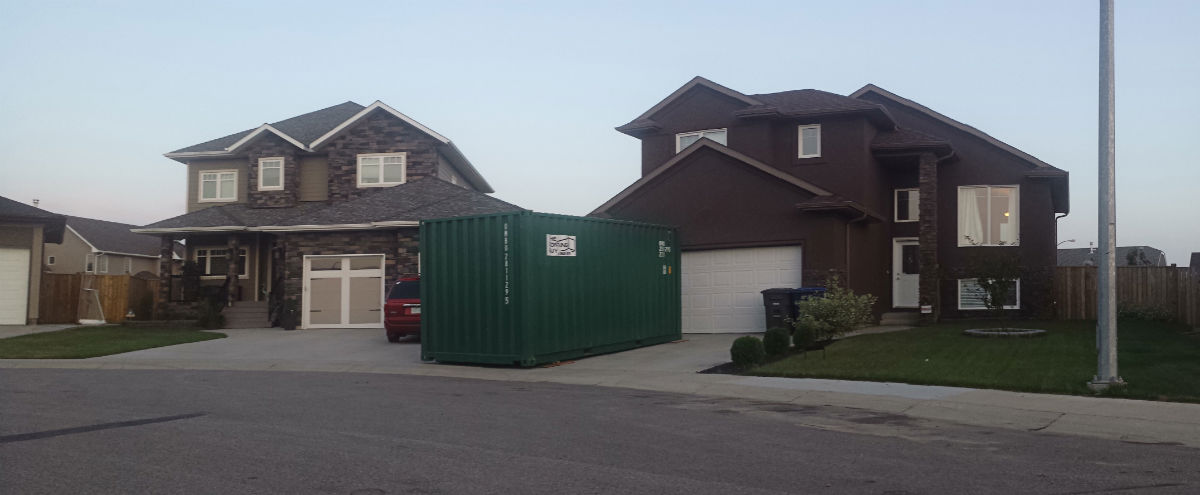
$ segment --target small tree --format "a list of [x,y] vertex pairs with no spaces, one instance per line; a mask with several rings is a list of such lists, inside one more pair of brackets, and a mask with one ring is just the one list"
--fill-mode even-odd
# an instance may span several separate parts
[[836,276],[829,279],[824,297],[812,297],[797,302],[798,318],[792,323],[798,333],[804,337],[798,341],[811,339],[816,342],[827,342],[872,321],[873,315],[871,309],[877,300],[876,296],[868,294],[858,295],[851,290],[841,286]]
[[1020,261],[1016,253],[1006,249],[998,249],[984,248],[973,252],[970,265],[971,274],[976,278],[976,283],[983,291],[983,303],[994,316],[1001,321],[1001,326],[1006,328],[1004,307],[1009,300],[1009,294],[1021,276],[1021,268]]

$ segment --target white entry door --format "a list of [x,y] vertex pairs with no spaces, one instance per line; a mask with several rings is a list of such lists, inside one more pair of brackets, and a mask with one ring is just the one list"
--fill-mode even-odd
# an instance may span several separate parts
[[0,324],[12,324],[23,325],[27,323],[28,293],[29,287],[30,249],[0,248]]
[[895,238],[893,242],[893,308],[916,308],[919,304],[919,279],[920,267],[919,244],[917,238]]
[[798,246],[750,248],[682,252],[681,264],[683,331],[687,333],[738,333],[761,332],[766,330],[765,310],[760,290],[772,288],[794,288],[802,286],[802,248]]
[[343,256],[304,256],[304,287],[302,307],[302,328],[377,328],[383,325],[383,294],[384,255],[347,255]]

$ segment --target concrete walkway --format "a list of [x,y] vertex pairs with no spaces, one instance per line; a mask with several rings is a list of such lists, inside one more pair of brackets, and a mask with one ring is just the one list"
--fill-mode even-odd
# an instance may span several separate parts
[[225,330],[229,338],[146,350],[83,360],[0,360],[0,368],[155,369],[358,372],[437,376],[489,380],[547,382],[616,387],[791,403],[799,405],[848,407],[925,419],[1039,432],[1091,436],[1137,443],[1163,443],[1200,447],[1200,405],[1115,399],[1023,393],[964,388],[834,380],[749,377],[696,373],[702,370],[728,361],[728,346],[737,335],[685,335],[684,341],[562,363],[556,366],[528,369],[448,365],[420,362],[418,343],[387,344],[382,330],[315,330],[286,332],[277,330]]
[[80,326],[76,324],[44,324],[42,325],[0,325],[0,339],[30,334],[55,331]]

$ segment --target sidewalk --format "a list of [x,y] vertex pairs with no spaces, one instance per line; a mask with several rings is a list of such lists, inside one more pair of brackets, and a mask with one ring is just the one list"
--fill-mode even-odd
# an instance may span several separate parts
[[1200,447],[1200,405],[1025,393],[950,387],[831,380],[754,377],[695,373],[700,370],[728,361],[728,346],[737,335],[686,335],[684,341],[573,361],[551,367],[527,369],[447,365],[419,362],[419,344],[384,344],[381,332],[353,330],[284,332],[267,330],[227,331],[229,338],[82,360],[0,360],[0,368],[153,369],[357,372],[434,376],[489,380],[559,383],[617,387],[708,396],[782,402],[808,406],[837,406],[909,416],[915,418],[1039,432],[1089,436],[1139,443],[1162,443]]

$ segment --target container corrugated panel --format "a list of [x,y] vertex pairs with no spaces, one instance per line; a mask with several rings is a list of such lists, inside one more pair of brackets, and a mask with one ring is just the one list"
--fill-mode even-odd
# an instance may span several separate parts
[[530,366],[681,339],[681,291],[676,233],[673,228],[633,222],[524,212],[423,221],[421,225],[422,303],[422,357],[428,360]]

